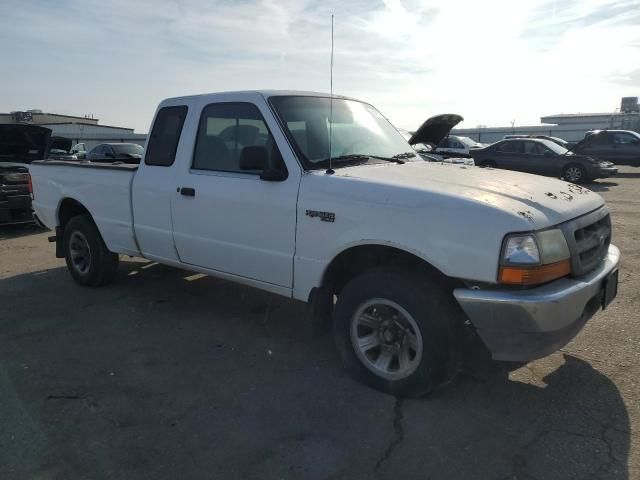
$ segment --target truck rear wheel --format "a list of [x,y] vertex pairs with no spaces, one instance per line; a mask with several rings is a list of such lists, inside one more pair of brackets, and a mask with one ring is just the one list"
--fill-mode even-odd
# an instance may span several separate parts
[[394,395],[415,397],[425,395],[441,384],[450,380],[457,370],[455,350],[456,332],[455,325],[461,313],[452,298],[436,284],[423,276],[401,271],[377,270],[364,273],[349,282],[339,295],[334,314],[334,338],[347,369],[355,378],[374,388]]
[[94,287],[105,285],[113,280],[117,272],[119,260],[118,255],[108,250],[95,224],[89,215],[81,215],[72,218],[67,224],[64,230],[64,245],[65,257],[68,269],[75,281],[82,285]]

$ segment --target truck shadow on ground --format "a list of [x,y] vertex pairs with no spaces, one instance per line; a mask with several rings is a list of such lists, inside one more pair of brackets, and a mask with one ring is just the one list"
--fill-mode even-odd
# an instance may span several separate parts
[[34,223],[27,223],[25,224],[18,224],[0,225],[0,240],[12,239],[17,238],[33,235],[39,234],[47,230],[45,230]]
[[575,356],[556,354],[549,362],[529,364],[509,379],[498,377],[482,383],[460,378],[447,388],[425,399],[396,399],[360,385],[345,375],[329,335],[312,340],[305,305],[257,290],[151,263],[124,261],[117,282],[97,290],[75,286],[64,267],[0,279],[0,301],[6,313],[0,321],[0,445],[0,478],[105,478],[111,475],[127,479],[274,478],[505,478],[513,479],[628,478],[630,431],[629,418],[620,392],[610,378]]

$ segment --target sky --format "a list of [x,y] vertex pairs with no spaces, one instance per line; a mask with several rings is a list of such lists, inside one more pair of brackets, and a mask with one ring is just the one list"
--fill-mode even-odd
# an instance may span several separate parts
[[561,113],[615,111],[622,96],[640,96],[640,0],[518,0],[446,1],[220,0],[1,0],[0,9],[0,112],[37,108],[50,112],[76,115],[93,114],[102,124],[131,127],[140,133],[146,133],[157,104],[162,98],[209,92],[252,89],[290,89],[329,92],[330,80],[331,13],[335,16],[334,93],[355,97],[373,104],[398,127],[415,130],[426,118],[439,113],[459,113],[466,119],[459,127],[539,124],[540,116]]

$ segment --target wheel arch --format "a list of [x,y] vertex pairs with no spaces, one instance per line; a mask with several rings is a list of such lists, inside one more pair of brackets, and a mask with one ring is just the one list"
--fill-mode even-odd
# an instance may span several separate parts
[[320,333],[327,330],[333,310],[334,296],[338,295],[347,283],[361,273],[380,268],[395,268],[437,279],[438,284],[451,291],[462,284],[459,280],[449,277],[433,264],[430,260],[423,257],[417,252],[397,245],[367,241],[367,242],[347,246],[336,254],[324,270],[319,285],[311,289],[308,301],[312,314],[314,331]]
[[57,224],[55,228],[56,257],[61,258],[65,258],[64,245],[64,231],[67,225],[72,218],[82,215],[89,215],[93,219],[90,212],[82,203],[71,197],[65,197],[60,202],[57,211]]
[[452,279],[447,276],[430,261],[415,251],[398,245],[368,241],[369,242],[347,246],[336,254],[324,270],[322,277],[321,286],[325,287],[330,285],[334,288],[334,293],[338,294],[346,284],[355,276],[367,270],[384,267],[404,269],[420,272],[430,276],[434,276],[451,281]]
[[91,215],[89,211],[82,203],[71,197],[65,197],[60,202],[57,211],[57,226],[62,228],[64,231],[64,228],[71,218],[80,215]]

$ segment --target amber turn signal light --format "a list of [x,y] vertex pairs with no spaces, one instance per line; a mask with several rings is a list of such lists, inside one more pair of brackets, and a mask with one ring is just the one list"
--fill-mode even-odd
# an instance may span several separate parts
[[530,285],[539,284],[563,277],[571,273],[571,267],[570,260],[566,259],[561,261],[545,265],[531,266],[501,266],[499,273],[499,282],[505,284]]

